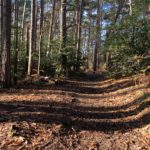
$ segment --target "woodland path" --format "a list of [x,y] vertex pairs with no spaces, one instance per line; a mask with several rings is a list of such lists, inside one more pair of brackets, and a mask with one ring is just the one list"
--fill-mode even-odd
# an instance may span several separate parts
[[102,80],[100,77],[95,80],[88,76],[88,80],[84,80],[81,78],[77,80],[71,79],[57,84],[51,83],[42,83],[34,85],[32,84],[23,85],[7,90],[0,90],[0,149],[3,150],[25,150],[23,149],[34,150],[149,150],[150,142],[150,87],[141,84],[135,86],[132,78],[114,79]]

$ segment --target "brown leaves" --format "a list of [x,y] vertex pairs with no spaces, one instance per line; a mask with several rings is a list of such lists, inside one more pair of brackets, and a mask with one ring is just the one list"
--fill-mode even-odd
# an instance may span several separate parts
[[102,149],[106,150],[111,148],[114,149],[135,149],[133,148],[142,149],[147,149],[150,144],[149,137],[150,138],[148,120],[144,117],[149,115],[149,98],[150,90],[142,85],[134,86],[131,78],[124,78],[126,79],[112,80],[107,80],[99,82],[84,81],[66,81],[55,83],[55,81],[39,86],[40,85],[25,85],[19,89],[12,89],[0,93],[0,144],[0,149],[13,149],[17,150],[25,149],[29,150],[34,149],[41,150],[46,149],[79,150],[77,149],[94,150]]

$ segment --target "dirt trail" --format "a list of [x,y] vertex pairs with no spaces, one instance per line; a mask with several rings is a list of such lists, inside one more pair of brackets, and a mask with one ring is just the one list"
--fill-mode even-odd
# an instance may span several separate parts
[[135,86],[131,78],[127,78],[116,80],[112,79],[100,81],[100,79],[91,81],[92,80],[83,80],[82,78],[78,80],[67,80],[64,82],[56,84],[50,83],[31,85],[24,85],[10,90],[0,91],[0,149],[5,150],[19,150],[23,149],[34,150],[99,150],[148,150],[150,145],[150,87],[140,84]]

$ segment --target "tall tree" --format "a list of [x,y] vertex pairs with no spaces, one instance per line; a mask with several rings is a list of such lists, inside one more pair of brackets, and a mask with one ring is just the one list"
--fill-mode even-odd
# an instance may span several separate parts
[[37,34],[36,36],[37,30],[37,0],[31,0],[32,2],[32,51],[35,52],[36,50],[36,38]]
[[81,51],[80,53],[81,43],[81,32],[82,26],[81,28],[82,24],[83,10],[83,0],[79,0],[78,3],[79,1],[77,16],[77,43],[76,47],[77,49],[77,63],[76,70],[79,71],[80,63]]
[[18,59],[18,51],[19,51],[18,47],[19,49],[18,44],[18,32],[19,34],[18,29],[18,6],[19,8],[18,4],[18,0],[15,0],[15,26],[14,24],[15,28],[15,33],[14,31],[15,35],[14,38],[15,36],[15,43],[14,48],[15,52],[14,59],[14,84],[18,83],[17,82],[17,73]]
[[7,88],[11,86],[11,69],[10,56],[11,40],[11,0],[2,0],[2,38],[3,36],[2,41],[2,78],[3,86]]
[[66,45],[66,0],[61,0],[61,6],[60,21],[60,35],[61,47],[61,51]]
[[90,53],[90,49],[91,37],[91,9],[89,9],[88,12],[89,23],[88,27],[87,31],[88,29],[88,34],[87,47],[87,62],[86,69],[89,69]]
[[97,62],[98,54],[100,39],[100,28],[99,30],[100,26],[100,9],[101,3],[100,5],[100,0],[97,0],[97,12],[96,27],[96,42],[94,52],[94,58],[93,67],[93,71],[97,71]]
[[68,73],[66,72],[67,68],[66,69],[67,61],[67,57],[64,53],[64,49],[66,46],[66,37],[67,39],[66,30],[66,10],[67,12],[66,7],[66,0],[61,0],[61,6],[60,21],[60,42],[61,56],[61,67],[63,74],[64,74]]
[[40,34],[39,47],[39,51],[38,64],[38,69],[37,74],[40,75],[40,70],[41,56],[41,52],[43,45],[43,37],[42,39],[43,33],[43,28],[44,14],[44,2],[45,1],[41,0],[40,7],[41,7],[40,14]]
[[32,36],[33,31],[32,33],[33,27],[33,19],[34,15],[32,14],[34,14],[35,0],[31,0],[31,10],[30,19],[30,23],[29,36],[28,34],[29,38],[29,48],[28,63],[28,69],[27,74],[30,75],[31,75],[31,71],[32,59],[32,51],[33,45],[32,47],[33,43],[32,41],[33,35]]
[[51,52],[51,44],[53,36],[53,28],[54,24],[55,10],[56,4],[56,0],[53,0],[52,3],[52,10],[50,18],[50,25],[49,34],[49,38],[48,47]]
[[23,6],[22,17],[21,27],[22,31],[22,41],[25,41],[23,40],[24,38],[24,22],[25,18],[26,6],[26,0],[23,0],[23,4],[22,8]]
[[[3,25],[2,20],[3,22],[2,15],[2,6],[3,0],[0,0],[0,44],[1,42],[0,47],[0,52],[1,54],[2,47],[2,23]],[[0,71],[1,69],[1,61],[0,63]],[[0,61],[1,59],[1,55],[0,56]]]

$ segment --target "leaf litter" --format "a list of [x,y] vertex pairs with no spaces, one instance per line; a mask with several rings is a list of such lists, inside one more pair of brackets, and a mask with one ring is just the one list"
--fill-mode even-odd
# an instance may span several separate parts
[[0,91],[0,149],[5,150],[57,150],[113,150],[149,150],[150,144],[150,87],[142,84],[135,85],[131,78],[118,79],[89,81],[77,80],[72,80],[66,79],[65,84],[61,85],[61,81],[58,85],[52,82],[39,86],[28,83],[9,90]]

